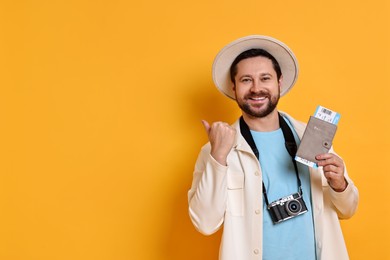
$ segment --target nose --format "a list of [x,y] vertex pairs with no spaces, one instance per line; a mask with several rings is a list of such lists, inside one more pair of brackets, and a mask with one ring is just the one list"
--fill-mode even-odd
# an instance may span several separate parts
[[260,92],[262,88],[261,86],[261,82],[259,80],[255,79],[252,81],[252,85],[250,89],[250,90],[252,93],[256,93]]

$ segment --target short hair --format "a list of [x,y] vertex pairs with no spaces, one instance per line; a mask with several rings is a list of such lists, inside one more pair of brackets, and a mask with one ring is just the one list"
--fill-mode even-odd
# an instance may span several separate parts
[[262,49],[250,49],[248,50],[243,52],[236,57],[232,64],[230,68],[230,76],[231,80],[235,85],[235,77],[237,73],[237,65],[240,61],[245,59],[259,56],[264,57],[265,57],[271,60],[278,79],[279,80],[282,74],[280,66],[276,59],[268,52],[266,50]]

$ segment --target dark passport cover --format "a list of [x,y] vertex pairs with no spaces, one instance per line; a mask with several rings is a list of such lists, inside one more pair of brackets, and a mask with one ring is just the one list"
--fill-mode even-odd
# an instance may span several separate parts
[[315,156],[320,154],[327,153],[331,147],[337,129],[337,125],[324,121],[313,116],[311,116],[307,125],[297,152],[296,156],[304,159],[311,162],[317,163]]

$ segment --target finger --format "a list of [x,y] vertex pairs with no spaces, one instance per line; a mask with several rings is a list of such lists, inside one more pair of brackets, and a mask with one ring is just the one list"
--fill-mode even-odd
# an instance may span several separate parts
[[341,171],[340,167],[338,167],[334,165],[328,165],[324,166],[323,170],[324,172],[328,172],[341,173]]
[[328,182],[331,187],[335,190],[340,192],[345,190],[348,184],[343,175],[333,172],[329,171],[331,172],[324,172],[324,175]]
[[327,153],[329,154],[325,154],[317,155],[316,158],[318,161],[318,165],[321,166],[330,165],[334,165],[338,167],[340,167],[343,165],[343,161],[340,158],[333,154]]
[[326,178],[329,182],[332,178],[332,172],[331,172],[327,171],[329,172],[324,172],[325,179]]
[[343,164],[342,162],[337,160],[333,158],[329,158],[331,159],[322,160],[317,162],[318,166],[322,166],[325,167],[329,166],[333,166],[337,168],[343,168]]
[[202,123],[204,127],[207,134],[211,133],[210,132],[210,125],[206,120],[202,120]]
[[325,160],[333,157],[336,155],[329,153],[323,153],[325,154],[320,154],[316,156],[316,159],[319,160]]
[[329,180],[327,181],[338,181],[345,178],[344,177],[344,176],[342,172],[329,171],[325,171],[327,172],[324,172],[324,176]]

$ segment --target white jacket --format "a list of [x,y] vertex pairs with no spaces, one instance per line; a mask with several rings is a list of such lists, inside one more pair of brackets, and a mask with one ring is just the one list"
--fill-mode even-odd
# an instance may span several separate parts
[[[262,223],[263,219],[262,177],[261,169],[259,162],[240,132],[239,120],[233,125],[237,131],[235,144],[227,159],[227,166],[223,166],[213,159],[210,153],[210,143],[206,144],[201,150],[195,166],[192,186],[188,193],[189,207],[189,213],[192,221],[197,230],[206,235],[212,234],[224,225],[220,251],[220,260],[258,260],[262,258]],[[317,260],[340,260],[349,259],[339,222],[339,219],[345,219],[351,217],[356,211],[359,198],[358,191],[345,170],[345,177],[348,183],[346,190],[342,192],[335,192],[328,184],[321,169],[309,168],[311,177],[312,206],[315,230]],[[289,115],[282,113],[291,123],[301,139],[306,125],[293,119]]]

